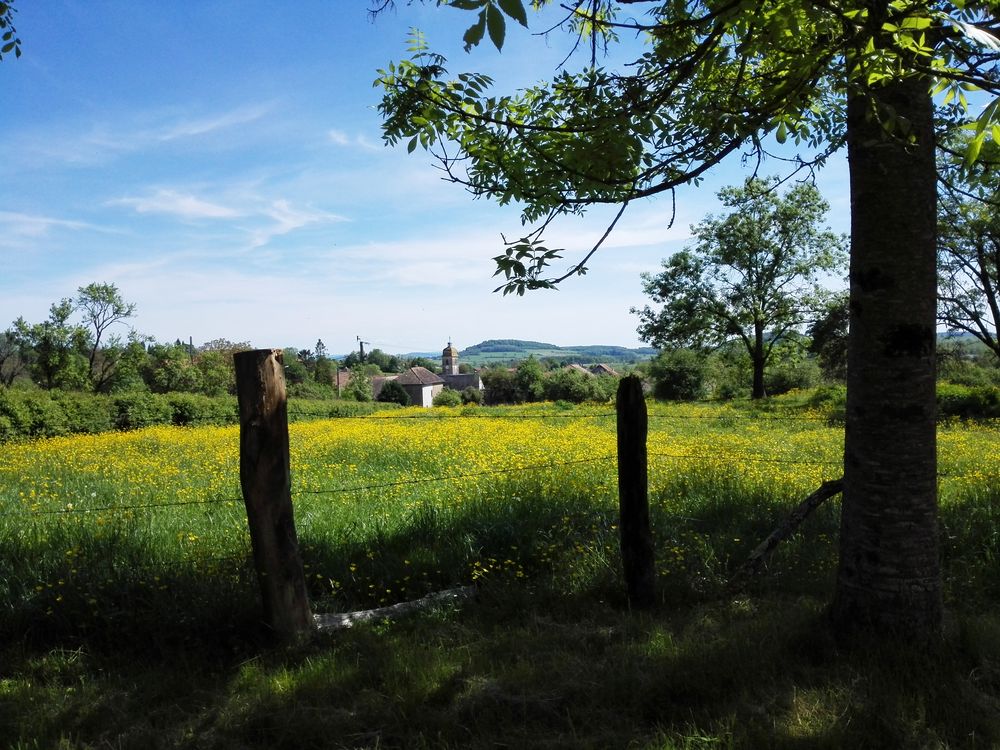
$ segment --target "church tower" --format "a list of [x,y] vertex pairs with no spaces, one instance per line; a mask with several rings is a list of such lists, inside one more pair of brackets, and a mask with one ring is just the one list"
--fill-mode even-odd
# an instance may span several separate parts
[[459,375],[458,355],[458,351],[449,340],[447,347],[442,351],[442,371],[443,375]]

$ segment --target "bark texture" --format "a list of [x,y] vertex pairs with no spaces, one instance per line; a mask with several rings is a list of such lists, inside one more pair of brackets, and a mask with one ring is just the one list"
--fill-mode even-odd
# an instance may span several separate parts
[[[942,611],[937,512],[935,412],[936,280],[936,175],[931,101],[926,80],[912,78],[895,82],[878,89],[878,117],[873,117],[869,101],[856,95],[848,101],[848,152],[850,165],[852,225],[846,439],[839,568],[832,610],[835,627],[844,635],[856,629],[928,635],[940,630]],[[880,121],[890,114],[909,123],[914,142],[898,129],[888,137]]]
[[292,639],[312,631],[313,623],[298,545],[290,491],[291,486],[286,394],[281,350],[255,350],[234,354],[240,419],[240,471],[256,570],[261,590],[265,624],[280,638]]
[[620,381],[616,401],[621,553],[628,600],[631,608],[649,608],[655,603],[655,559],[649,515],[648,494],[647,455],[648,416],[641,381],[637,376],[627,376]]

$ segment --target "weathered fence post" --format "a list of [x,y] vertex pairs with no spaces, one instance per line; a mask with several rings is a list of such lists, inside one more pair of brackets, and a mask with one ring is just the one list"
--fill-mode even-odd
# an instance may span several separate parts
[[314,627],[309,604],[301,558],[299,554],[291,499],[289,446],[285,384],[281,350],[255,350],[234,354],[240,421],[240,478],[247,513],[255,566],[262,594],[265,623],[281,638],[288,639],[307,633]]
[[647,446],[648,418],[641,380],[635,375],[620,380],[616,401],[621,550],[628,601],[632,608],[647,608],[655,601],[655,578],[653,545],[649,519],[647,465]]

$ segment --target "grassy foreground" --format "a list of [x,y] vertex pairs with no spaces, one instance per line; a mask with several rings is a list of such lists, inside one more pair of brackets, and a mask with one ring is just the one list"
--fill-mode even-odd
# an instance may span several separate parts
[[733,590],[729,574],[799,499],[838,471],[843,432],[818,413],[774,401],[763,410],[731,405],[651,406],[650,481],[661,602],[652,613],[634,614],[623,607],[617,546],[613,417],[611,407],[420,410],[291,426],[294,496],[299,534],[315,611],[343,611],[405,600],[455,585],[479,583],[478,597],[399,621],[355,628],[293,648],[273,648],[262,633],[238,480],[236,428],[161,428],[5,446],[0,468],[0,748],[622,747],[992,747],[1000,745],[1000,543],[996,532],[1000,503],[1000,434],[995,426],[951,425],[940,430],[942,535],[950,624],[947,638],[914,654],[905,644],[843,652],[830,638],[822,617],[836,561],[837,506],[824,506],[776,553],[765,576]]

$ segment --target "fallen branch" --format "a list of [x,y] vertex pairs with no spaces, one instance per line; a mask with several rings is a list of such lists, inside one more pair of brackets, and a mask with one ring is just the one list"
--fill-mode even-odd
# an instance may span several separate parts
[[316,627],[320,632],[346,629],[360,623],[386,619],[394,620],[417,611],[423,610],[440,603],[467,598],[475,593],[475,586],[467,586],[434,593],[425,596],[420,599],[368,610],[345,613],[317,614],[313,616]]
[[765,540],[758,545],[739,569],[735,573],[732,580],[757,573],[764,564],[766,556],[782,541],[791,535],[806,518],[818,507],[829,498],[841,492],[843,488],[843,478],[824,482],[821,486],[802,501],[791,513],[780,526],[775,529]]

